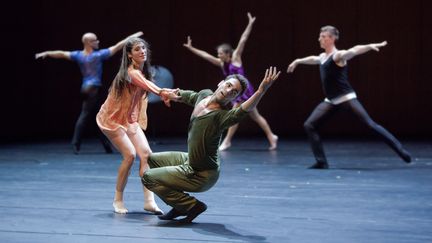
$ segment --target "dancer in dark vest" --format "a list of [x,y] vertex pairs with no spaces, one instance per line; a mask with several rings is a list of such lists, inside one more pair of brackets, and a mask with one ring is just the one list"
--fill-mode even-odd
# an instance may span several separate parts
[[304,127],[309,138],[316,161],[316,163],[309,168],[316,169],[328,169],[328,163],[325,155],[320,137],[317,130],[324,120],[337,111],[341,109],[347,110],[353,113],[364,123],[377,134],[407,163],[411,163],[411,155],[404,149],[399,141],[389,132],[371,119],[366,111],[358,100],[355,92],[348,81],[348,66],[347,61],[358,55],[365,53],[372,50],[376,51],[388,44],[386,42],[369,44],[367,45],[358,45],[346,50],[338,50],[334,44],[338,40],[339,34],[338,30],[332,26],[325,26],[321,28],[319,39],[320,45],[325,51],[318,56],[310,56],[294,60],[288,67],[287,72],[290,73],[294,71],[298,64],[320,65],[320,72],[322,85],[326,98],[314,110],[304,124]]

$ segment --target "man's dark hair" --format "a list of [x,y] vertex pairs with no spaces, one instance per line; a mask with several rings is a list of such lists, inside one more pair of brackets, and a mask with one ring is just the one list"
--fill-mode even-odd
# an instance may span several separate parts
[[239,80],[239,81],[241,85],[242,89],[237,96],[238,97],[244,94],[248,87],[248,81],[243,75],[239,74],[234,74],[227,76],[224,81],[226,81],[232,78]]

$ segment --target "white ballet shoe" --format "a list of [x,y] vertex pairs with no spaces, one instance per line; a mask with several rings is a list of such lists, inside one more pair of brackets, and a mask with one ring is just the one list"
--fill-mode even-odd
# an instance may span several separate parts
[[123,202],[121,201],[115,201],[113,202],[114,212],[120,214],[124,214],[128,213],[128,209],[126,208],[125,207]]

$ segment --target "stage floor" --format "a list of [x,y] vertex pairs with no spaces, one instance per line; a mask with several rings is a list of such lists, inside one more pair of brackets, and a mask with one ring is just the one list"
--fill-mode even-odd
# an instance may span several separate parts
[[[57,141],[29,144],[0,145],[0,242],[162,242],[365,242],[432,242],[432,142],[409,141],[403,143],[415,158],[412,164],[406,164],[382,142],[374,141],[326,140],[324,145],[330,162],[330,170],[315,170],[305,169],[314,162],[307,140],[280,140],[278,151],[268,152],[265,139],[260,138],[250,139],[235,139],[230,150],[221,153],[222,162],[221,175],[217,184],[207,192],[192,194],[208,205],[208,209],[190,225],[180,225],[174,222],[159,220],[156,216],[143,212],[143,195],[138,174],[138,163],[135,164],[125,191],[125,202],[131,213],[124,215],[114,214],[111,206],[114,192],[117,170],[121,157],[119,153],[105,154],[97,140],[85,140],[80,155],[74,155],[67,141]],[[171,139],[165,138],[151,144],[153,151],[186,150],[186,139]],[[157,197],[158,205],[165,211],[171,209]]]

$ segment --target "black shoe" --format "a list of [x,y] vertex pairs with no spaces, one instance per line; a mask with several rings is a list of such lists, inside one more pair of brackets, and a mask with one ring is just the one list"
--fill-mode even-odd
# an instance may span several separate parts
[[202,213],[207,209],[207,205],[202,202],[197,200],[197,202],[187,213],[186,217],[178,221],[181,223],[191,223],[196,217]]
[[407,163],[411,163],[412,160],[411,155],[409,152],[404,149],[403,148],[400,154],[399,154],[402,159]]
[[328,163],[326,162],[316,162],[315,164],[309,167],[309,169],[328,169],[329,167]]
[[159,219],[164,220],[172,220],[177,217],[182,216],[186,216],[186,213],[182,213],[177,210],[174,208],[172,208],[168,213],[161,215],[158,216]]
[[73,153],[77,155],[79,154],[80,148],[80,144],[72,144]]

